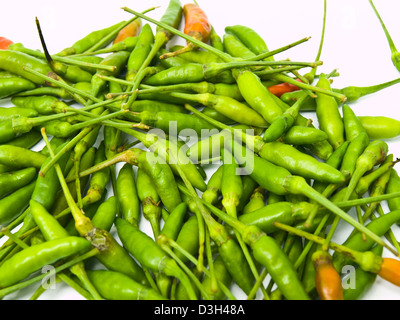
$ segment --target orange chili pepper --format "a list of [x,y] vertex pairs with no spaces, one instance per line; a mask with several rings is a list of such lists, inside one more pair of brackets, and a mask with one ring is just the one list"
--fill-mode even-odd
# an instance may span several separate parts
[[136,19],[120,30],[113,42],[113,44],[120,42],[129,37],[134,37],[138,35],[140,30],[141,25],[141,21],[140,19]]
[[312,257],[313,262],[316,273],[316,277],[315,279],[317,292],[321,300],[344,300],[343,293],[343,289],[340,276],[335,268],[332,263],[332,259],[329,253],[325,251],[319,250],[314,253]]
[[14,42],[6,38],[2,37],[0,37],[0,49],[3,50],[7,50],[9,46],[9,45],[13,43]]
[[[197,5],[193,3],[189,3],[184,5],[183,9],[183,13],[185,18],[185,22],[184,33],[198,40],[206,43],[209,40],[212,27],[204,11]],[[197,47],[196,45],[187,40],[187,45],[181,49],[174,52],[163,54],[159,59],[166,59],[166,58],[178,55],[182,53],[190,51]]]
[[400,261],[392,258],[383,258],[383,262],[382,262],[380,271],[378,273],[379,276],[397,286],[400,286]]
[[280,98],[284,93],[300,90],[300,88],[292,84],[286,83],[281,83],[279,84],[278,84],[268,87],[268,89],[271,93]]

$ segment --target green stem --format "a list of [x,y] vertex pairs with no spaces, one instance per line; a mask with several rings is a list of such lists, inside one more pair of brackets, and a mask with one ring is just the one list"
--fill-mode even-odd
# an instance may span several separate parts
[[[86,50],[83,54],[86,54],[91,53],[95,51],[108,43],[112,41],[112,40],[121,30],[134,21],[139,17],[133,17],[133,18],[129,20],[123,24],[118,28],[114,30],[97,43],[90,48]],[[144,14],[148,12],[152,11],[158,8],[159,7],[152,7],[142,12]]]
[[277,49],[260,54],[250,58],[244,59],[244,61],[251,61],[262,60],[275,55],[282,52],[294,47],[309,40],[312,37],[306,37],[302,39],[297,41],[290,44]]
[[[169,31],[174,34],[179,36],[186,40],[195,44],[201,48],[211,52],[215,54],[222,59],[227,62],[235,61],[234,60],[234,58],[227,54],[209,45],[190,36],[189,36],[182,32],[160,21],[158,21],[138,12],[135,11],[126,7],[123,7],[122,9],[139,17],[156,25]],[[157,50],[155,51],[158,51],[158,47]]]

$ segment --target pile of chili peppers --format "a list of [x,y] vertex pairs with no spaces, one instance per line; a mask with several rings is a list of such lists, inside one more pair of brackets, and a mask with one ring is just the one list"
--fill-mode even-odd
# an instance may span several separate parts
[[[400,135],[400,120],[379,116],[357,116],[350,105],[361,97],[399,83],[399,79],[369,87],[334,88],[337,71],[318,73],[323,37],[316,58],[311,61],[277,60],[276,55],[306,42],[308,37],[271,51],[257,31],[243,25],[226,26],[224,35],[218,35],[201,7],[196,3],[183,4],[178,0],[171,0],[159,22],[149,17],[152,8],[140,13],[126,7],[121,9],[133,15],[131,19],[94,31],[58,53],[49,54],[39,20],[37,27],[43,50],[28,49],[17,39],[0,38],[0,99],[10,99],[13,107],[0,107],[0,218],[2,244],[0,248],[0,297],[4,298],[28,286],[36,289],[30,299],[37,299],[47,290],[42,281],[47,275],[43,268],[53,268],[56,282],[63,282],[87,300],[236,300],[233,287],[239,288],[246,299],[283,300],[360,300],[378,277],[400,286],[400,245],[392,229],[400,220],[400,178],[394,167],[399,160],[390,151],[386,140]],[[342,221],[354,229],[342,244],[331,241]],[[397,51],[376,9],[370,1],[381,22],[391,48],[393,64],[397,67]],[[318,120],[316,127],[301,112],[314,111]],[[186,46],[170,45],[173,36],[186,40]],[[151,227],[150,233],[141,228],[145,220]],[[184,20],[184,32],[179,31],[180,22]],[[323,33],[325,29],[326,6],[325,2]]]

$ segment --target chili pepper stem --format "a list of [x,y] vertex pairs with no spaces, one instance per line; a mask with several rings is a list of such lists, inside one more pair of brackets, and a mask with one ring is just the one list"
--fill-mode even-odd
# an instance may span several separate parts
[[[157,25],[158,26],[167,30],[174,34],[179,36],[188,41],[193,43],[198,46],[215,54],[225,61],[227,62],[234,61],[234,59],[229,55],[209,45],[205,44],[205,43],[185,34],[182,32],[162,22],[158,21],[140,13],[128,8],[129,7],[122,7],[123,10],[131,13],[141,18]],[[158,47],[156,51],[154,54],[158,51]]]
[[383,246],[393,253],[394,255],[398,256],[397,252],[379,237],[364,226],[355,220],[350,216],[326,198],[317,192],[305,182],[304,182],[300,188],[302,194],[317,202],[350,224],[361,232],[363,232],[373,240],[377,243]]
[[244,61],[251,61],[262,60],[275,55],[282,52],[292,48],[309,40],[311,38],[310,36],[301,39],[288,45],[282,47],[271,51],[260,54],[250,58],[244,59]]

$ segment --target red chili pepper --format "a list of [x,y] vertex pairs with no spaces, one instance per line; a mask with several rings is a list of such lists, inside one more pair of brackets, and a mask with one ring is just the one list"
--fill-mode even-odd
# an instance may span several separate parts
[[343,289],[340,276],[339,274],[333,265],[331,255],[325,251],[320,251],[315,252],[312,257],[313,262],[316,272],[316,280],[315,278],[317,292],[321,300],[344,300],[343,293]]
[[2,37],[0,37],[0,49],[3,50],[7,50],[9,46],[10,45],[14,42],[6,38]]
[[140,19],[136,19],[120,30],[113,42],[113,44],[120,42],[129,37],[134,37],[138,35],[140,30],[141,25],[141,21]]
[[[197,5],[193,3],[189,3],[184,5],[183,9],[183,13],[185,18],[185,22],[184,33],[198,40],[206,43],[209,40],[212,27],[204,11]],[[187,41],[187,45],[181,49],[177,51],[169,53],[163,54],[159,59],[165,59],[169,57],[175,56],[185,52],[193,50],[197,46],[189,41]]]
[[378,273],[379,276],[397,286],[400,286],[400,261],[392,258],[383,258],[383,262],[382,262],[380,271]]
[[273,94],[278,97],[280,97],[285,93],[300,90],[300,88],[292,84],[286,83],[282,83],[278,84],[268,87],[268,90]]

